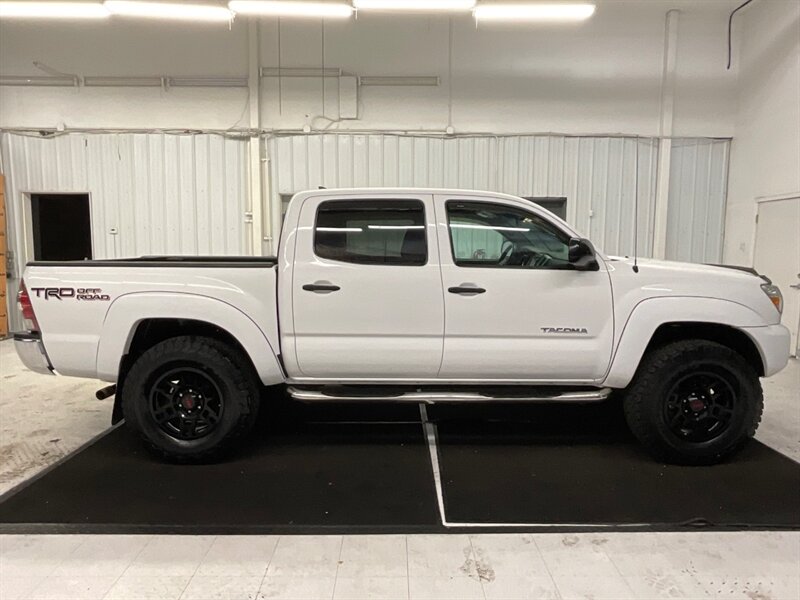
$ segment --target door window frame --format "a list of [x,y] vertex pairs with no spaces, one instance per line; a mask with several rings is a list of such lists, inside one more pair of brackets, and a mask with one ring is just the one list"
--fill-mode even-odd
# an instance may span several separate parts
[[[523,265],[509,265],[489,264],[483,265],[475,264],[467,265],[459,264],[455,253],[455,249],[450,222],[450,216],[448,208],[451,203],[459,203],[482,204],[512,208],[532,215],[543,221],[568,238],[576,237],[574,233],[566,231],[544,215],[534,210],[530,210],[530,206],[519,206],[515,204],[506,203],[498,199],[474,198],[449,198],[444,201],[444,217],[443,224],[450,248],[450,258],[453,266],[458,268],[497,269],[536,271],[569,271],[569,268],[533,268]],[[542,212],[548,211],[543,207],[539,207]]]
[[[424,267],[429,265],[431,256],[430,250],[431,246],[425,203],[422,198],[407,198],[399,197],[395,198],[341,197],[322,199],[314,209],[314,222],[311,234],[311,247],[312,255],[320,260],[341,264],[371,267]],[[418,204],[422,212],[422,223],[425,246],[425,260],[421,263],[362,262],[338,259],[319,255],[316,248],[316,237],[320,212],[325,205],[338,203],[359,202],[387,203],[394,202],[413,202]]]

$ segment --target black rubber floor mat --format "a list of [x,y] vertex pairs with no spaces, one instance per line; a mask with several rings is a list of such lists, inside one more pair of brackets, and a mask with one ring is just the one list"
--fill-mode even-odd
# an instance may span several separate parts
[[[325,408],[315,412],[300,406],[293,409],[294,416],[271,421],[257,430],[248,445],[231,457],[214,465],[169,465],[154,458],[124,426],[116,429],[0,503],[0,524],[45,524],[37,530],[100,532],[283,533],[410,532],[436,530],[440,524],[428,449],[419,424],[401,422],[408,418],[420,418],[416,406],[386,412],[348,407],[338,414],[369,421],[365,423],[328,423],[335,411]],[[293,418],[302,413],[306,421]]]
[[[0,531],[152,532],[201,533],[332,533],[445,532],[440,521],[429,453],[416,406],[324,405],[285,404],[272,409],[247,446],[221,463],[195,466],[165,464],[152,457],[124,427],[115,430],[0,502]],[[639,446],[627,430],[617,403],[588,406],[527,406],[515,405],[427,407],[428,418],[437,426],[438,452],[447,522],[494,524],[479,531],[501,531],[505,524],[522,524],[521,531],[577,525],[586,530],[610,527],[668,530],[707,525],[730,529],[755,528],[800,528],[800,465],[755,441],[726,463],[710,467],[675,467],[654,462]]]
[[449,523],[571,524],[624,526],[639,525],[662,530],[708,525],[726,528],[800,528],[800,464],[754,440],[723,464],[705,467],[685,467],[661,464],[646,454],[626,429],[618,404],[608,403],[595,406],[528,407],[516,406],[462,409],[456,412],[447,407],[429,411],[430,418],[436,422],[446,515]]

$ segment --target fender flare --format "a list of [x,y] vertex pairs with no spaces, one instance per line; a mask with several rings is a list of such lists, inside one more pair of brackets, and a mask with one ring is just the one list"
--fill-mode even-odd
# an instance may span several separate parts
[[239,309],[221,300],[201,295],[173,292],[141,292],[118,296],[110,306],[104,319],[97,351],[96,366],[98,378],[108,381],[117,381],[121,358],[127,353],[140,322],[151,319],[184,319],[206,322],[227,332],[239,342],[251,360],[263,385],[276,385],[286,380],[272,344],[265,334],[254,321]]
[[762,317],[747,306],[729,300],[714,298],[682,297],[658,297],[644,300],[635,306],[622,329],[609,369],[602,385],[614,388],[624,388],[630,383],[649,344],[658,328],[669,323],[690,322],[724,325],[739,329],[746,327],[756,327],[764,325]]

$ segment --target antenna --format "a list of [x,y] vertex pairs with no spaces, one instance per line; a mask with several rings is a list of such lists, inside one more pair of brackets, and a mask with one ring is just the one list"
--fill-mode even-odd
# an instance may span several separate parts
[[639,273],[638,262],[638,234],[639,224],[638,215],[639,193],[639,136],[637,135],[634,141],[636,146],[635,159],[635,175],[634,179],[635,183],[634,212],[634,262],[633,269],[634,273]]

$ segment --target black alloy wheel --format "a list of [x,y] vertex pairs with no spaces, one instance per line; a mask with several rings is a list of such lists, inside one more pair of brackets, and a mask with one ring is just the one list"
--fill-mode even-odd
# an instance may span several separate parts
[[713,341],[701,339],[689,339],[672,342],[648,351],[643,358],[631,383],[622,393],[626,421],[634,435],[653,457],[664,462],[686,465],[706,465],[718,463],[732,455],[754,436],[762,415],[764,402],[758,373],[752,364],[734,349]]
[[737,395],[733,385],[722,375],[708,371],[699,371],[682,377],[671,386],[664,407],[664,418],[673,434],[683,440],[694,443],[702,443],[709,442],[724,434],[731,422],[736,407]]
[[171,437],[180,440],[194,440],[209,435],[221,421],[225,404],[223,395],[219,387],[212,377],[200,369],[188,366],[180,366],[169,370],[157,378],[151,388],[149,400],[150,414],[161,430]]
[[260,381],[247,355],[230,343],[202,336],[177,336],[157,343],[140,355],[134,362],[121,385],[121,403],[126,425],[139,434],[149,448],[162,457],[174,462],[204,462],[216,459],[235,446],[252,428],[257,417],[261,388]]

